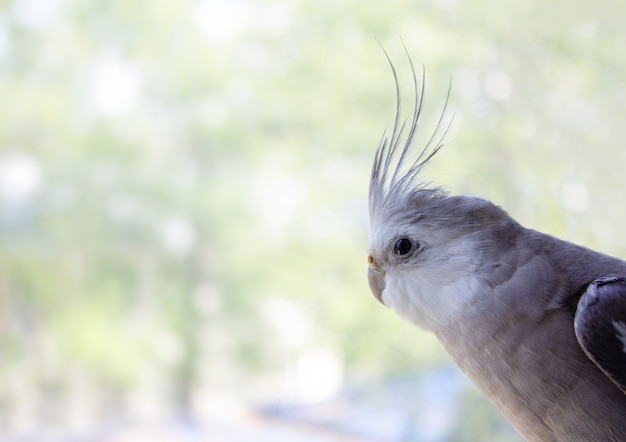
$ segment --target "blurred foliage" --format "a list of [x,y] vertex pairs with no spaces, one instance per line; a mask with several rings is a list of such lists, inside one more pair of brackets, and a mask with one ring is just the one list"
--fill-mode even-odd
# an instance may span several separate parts
[[493,412],[493,408],[490,403],[486,402],[477,390],[466,390],[461,399],[461,413],[450,436],[450,440],[461,442],[470,442],[484,440],[503,442],[515,442],[520,440],[520,436],[498,415]]
[[[174,408],[193,409],[194,393],[202,388],[231,389],[246,399],[290,394],[294,385],[280,381],[307,352],[322,349],[339,361],[341,377],[370,380],[431,369],[450,363],[433,337],[409,327],[374,302],[365,283],[367,227],[366,193],[371,158],[384,128],[391,125],[395,103],[392,77],[377,38],[399,69],[407,109],[413,94],[404,47],[426,72],[426,110],[422,127],[425,140],[437,119],[451,79],[450,112],[456,116],[446,147],[429,170],[429,178],[451,191],[489,197],[526,225],[624,257],[626,242],[616,230],[626,219],[618,200],[626,157],[619,144],[624,135],[620,109],[626,108],[626,63],[620,60],[625,13],[620,2],[453,0],[391,1],[383,3],[263,0],[126,2],[119,0],[99,2],[21,0],[0,2],[0,346],[2,350],[0,406],[9,411],[16,400],[15,384],[54,384],[58,395],[71,392],[78,376],[126,400],[146,383]],[[497,425],[478,408],[468,419],[486,431]]]

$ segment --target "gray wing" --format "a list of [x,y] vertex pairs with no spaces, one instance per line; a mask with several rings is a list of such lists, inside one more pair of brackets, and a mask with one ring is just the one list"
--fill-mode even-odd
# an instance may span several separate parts
[[574,320],[575,332],[579,343],[585,353],[622,391],[626,394],[626,276],[624,277],[609,277],[597,279],[589,285],[579,301]]

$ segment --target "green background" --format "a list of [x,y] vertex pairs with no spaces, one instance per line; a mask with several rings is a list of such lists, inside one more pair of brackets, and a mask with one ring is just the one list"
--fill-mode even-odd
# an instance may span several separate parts
[[368,225],[367,190],[371,160],[384,129],[392,127],[395,104],[393,78],[379,42],[397,66],[407,111],[413,94],[406,48],[418,68],[426,71],[426,100],[419,141],[429,139],[451,83],[449,115],[455,117],[444,148],[428,170],[428,179],[450,191],[489,198],[525,225],[618,256],[626,256],[623,202],[626,124],[625,14],[622,2],[456,0],[360,2],[254,0],[138,1],[0,0],[0,439],[5,440],[206,440],[403,440],[506,441],[520,438],[459,374],[433,337],[404,323],[372,298],[365,279]]

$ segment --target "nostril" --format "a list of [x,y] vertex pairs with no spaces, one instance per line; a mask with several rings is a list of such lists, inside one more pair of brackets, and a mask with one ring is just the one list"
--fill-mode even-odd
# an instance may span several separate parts
[[373,270],[378,271],[378,267],[375,259],[372,255],[368,255],[367,262],[368,260],[369,267]]

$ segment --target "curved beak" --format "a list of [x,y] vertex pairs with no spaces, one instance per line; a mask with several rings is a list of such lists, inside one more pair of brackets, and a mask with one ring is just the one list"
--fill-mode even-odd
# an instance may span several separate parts
[[368,281],[370,289],[375,297],[378,301],[385,305],[382,299],[382,295],[385,288],[385,274],[374,270],[370,266],[368,269]]

